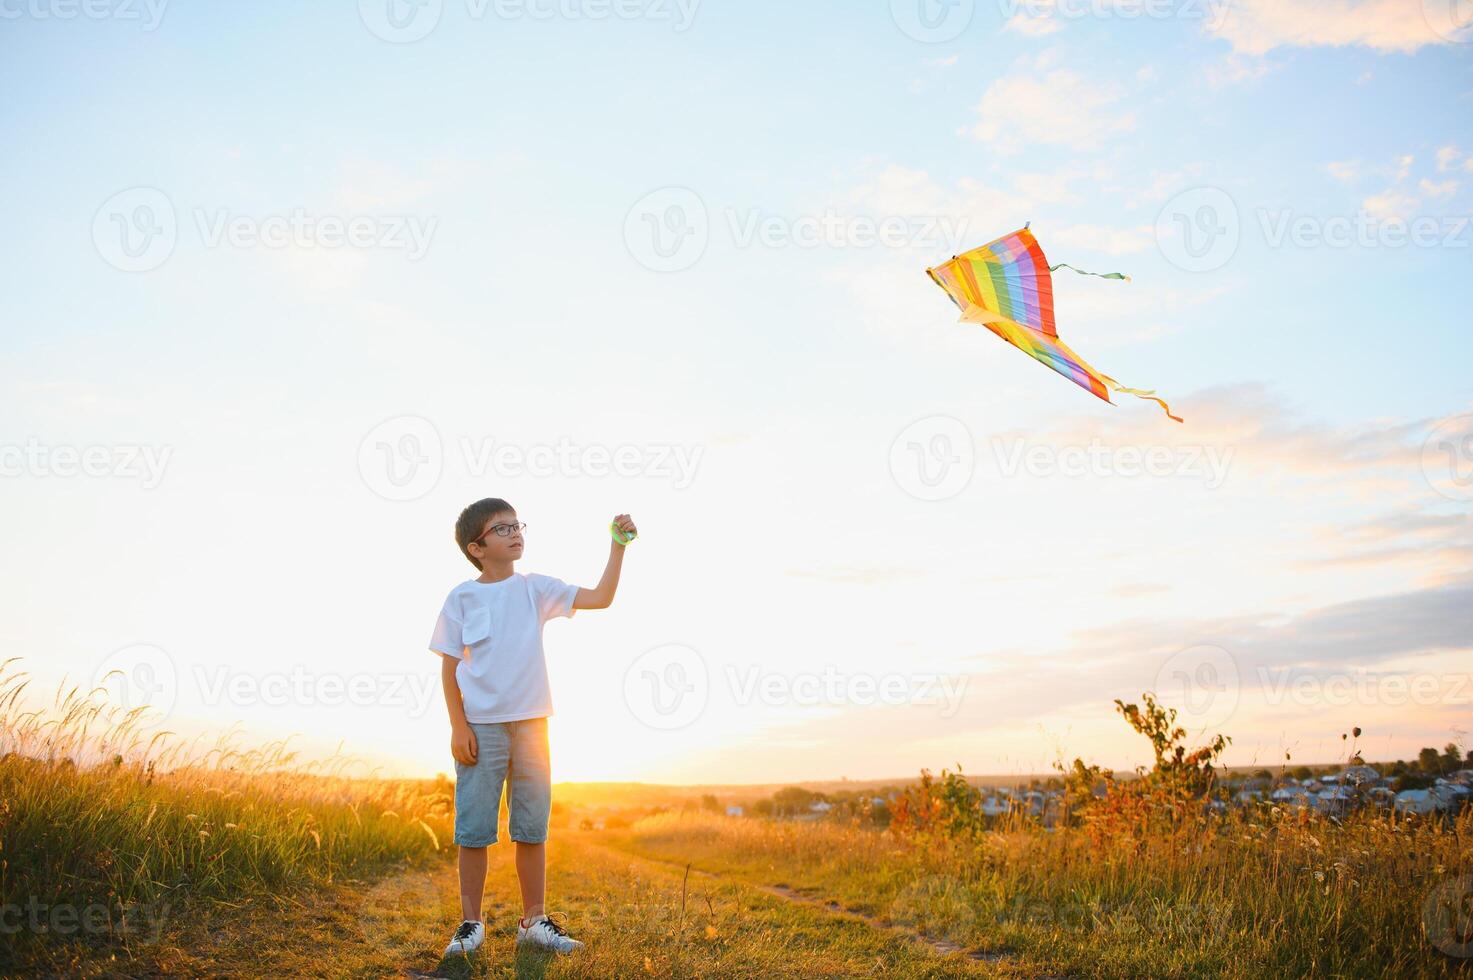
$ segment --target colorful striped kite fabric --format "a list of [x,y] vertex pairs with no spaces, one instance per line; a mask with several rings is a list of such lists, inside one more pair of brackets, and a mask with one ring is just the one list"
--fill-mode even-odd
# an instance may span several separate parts
[[[984,325],[992,332],[1108,403],[1111,391],[1134,395],[1159,403],[1171,419],[1182,422],[1153,391],[1128,388],[1094,369],[1058,338],[1055,325],[1051,272],[1064,264],[1050,267],[1034,236],[1026,227],[927,270],[931,278],[946,291],[962,312],[961,321]],[[1129,279],[1118,273],[1108,273],[1105,278]]]

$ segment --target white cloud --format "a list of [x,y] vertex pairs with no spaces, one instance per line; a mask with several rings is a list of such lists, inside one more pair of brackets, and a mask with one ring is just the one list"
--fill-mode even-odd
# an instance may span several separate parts
[[1121,86],[1089,79],[1070,69],[1043,70],[1049,59],[1045,56],[1032,63],[1025,59],[1013,73],[995,80],[985,92],[976,110],[979,117],[969,134],[1003,153],[1017,152],[1030,143],[1086,150],[1097,148],[1108,139],[1135,129],[1135,114],[1117,108],[1126,93]]
[[1028,37],[1041,37],[1051,35],[1063,29],[1063,24],[1061,20],[1044,12],[1044,8],[1050,8],[1054,5],[1046,0],[1040,0],[1032,6],[1040,8],[1038,13],[1031,13],[1021,9],[1009,19],[1004,26],[1004,31],[1015,33]]
[[1114,255],[1125,255],[1138,253],[1152,247],[1154,243],[1154,228],[1150,226],[1141,226],[1130,228],[1115,228],[1090,224],[1079,224],[1061,228],[1051,233],[1052,240],[1061,245]]
[[1359,161],[1344,161],[1332,162],[1327,165],[1327,170],[1333,178],[1342,183],[1349,184],[1353,183],[1360,177],[1361,167]]
[[1423,178],[1418,181],[1418,186],[1422,193],[1429,197],[1435,198],[1452,197],[1461,186],[1459,181],[1452,179],[1435,182]]
[[1311,46],[1365,46],[1377,51],[1411,53],[1426,45],[1450,43],[1463,36],[1453,23],[1432,25],[1434,3],[1424,5],[1422,0],[1236,0],[1217,23],[1208,25],[1207,31],[1229,42],[1235,51],[1250,55],[1263,55],[1278,47]]
[[1473,172],[1473,155],[1466,154],[1455,146],[1449,145],[1439,149],[1436,155],[1438,173],[1460,170]]
[[1362,202],[1363,209],[1372,216],[1383,219],[1401,218],[1406,219],[1414,213],[1420,204],[1419,200],[1396,189],[1390,189],[1385,192],[1367,197]]
[[1260,57],[1246,57],[1235,52],[1231,52],[1219,61],[1207,64],[1203,72],[1210,88],[1219,89],[1259,79],[1268,74],[1273,69],[1266,60]]

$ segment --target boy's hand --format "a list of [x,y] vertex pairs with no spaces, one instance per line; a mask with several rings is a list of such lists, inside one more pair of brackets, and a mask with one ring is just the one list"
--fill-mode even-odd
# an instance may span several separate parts
[[467,725],[455,725],[452,731],[451,751],[455,760],[465,765],[475,765],[478,753],[478,744],[474,731]]
[[627,539],[633,538],[637,533],[637,529],[629,514],[621,514],[614,518],[613,523]]

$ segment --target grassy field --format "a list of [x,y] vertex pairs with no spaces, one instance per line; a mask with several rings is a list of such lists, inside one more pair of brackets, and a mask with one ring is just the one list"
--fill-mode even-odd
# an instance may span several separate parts
[[451,829],[451,786],[446,782],[349,779],[345,762],[301,766],[281,744],[247,752],[222,743],[203,749],[143,734],[137,718],[76,692],[62,692],[44,711],[18,709],[24,676],[0,674],[0,974],[34,976],[494,976],[1351,977],[1468,975],[1473,899],[1472,813],[1450,822],[1398,819],[1370,811],[1339,821],[1271,807],[1174,826],[1073,826],[1049,832],[1024,821],[960,833],[893,833],[858,821],[793,821],[730,817],[687,805],[653,813],[632,804],[619,820],[587,820],[595,811],[567,801],[557,805],[549,850],[549,910],[588,946],[569,958],[513,950],[518,895],[508,846],[495,849],[487,897],[488,944],[473,960],[440,961],[439,953],[458,918]]

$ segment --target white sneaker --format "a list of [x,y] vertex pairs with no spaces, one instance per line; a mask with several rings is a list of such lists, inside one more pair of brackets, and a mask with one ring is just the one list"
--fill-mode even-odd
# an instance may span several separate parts
[[567,954],[583,946],[582,942],[570,938],[563,927],[550,919],[544,914],[533,916],[527,926],[522,926],[520,920],[516,940],[517,945],[529,944],[551,950],[561,954]]
[[486,934],[483,922],[467,920],[461,923],[454,934],[443,955],[447,957],[468,954],[477,950],[483,944]]

